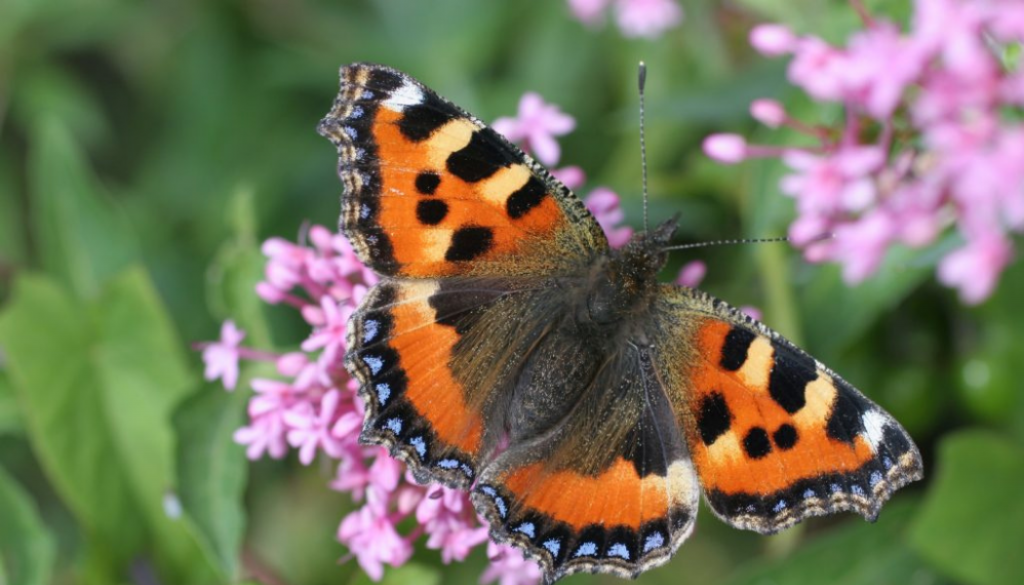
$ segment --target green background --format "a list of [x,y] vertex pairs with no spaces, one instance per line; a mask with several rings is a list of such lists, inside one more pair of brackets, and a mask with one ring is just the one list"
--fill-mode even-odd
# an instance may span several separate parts
[[[244,421],[245,389],[229,394],[201,380],[201,363],[190,343],[216,338],[220,321],[235,318],[255,347],[293,348],[309,331],[293,311],[266,308],[251,291],[263,272],[259,243],[270,235],[294,239],[305,221],[335,226],[339,193],[333,148],[313,131],[336,92],[340,64],[375,60],[409,72],[485,120],[514,114],[520,94],[534,90],[578,119],[578,129],[562,140],[564,164],[578,164],[588,172],[588,188],[606,184],[622,194],[629,222],[641,219],[635,68],[641,58],[649,64],[647,126],[652,219],[681,213],[680,242],[782,235],[793,216],[793,202],[777,192],[783,169],[773,160],[722,168],[700,154],[700,140],[711,131],[737,131],[761,143],[799,142],[799,137],[757,127],[746,113],[751,98],[776,97],[804,119],[831,122],[839,112],[815,105],[785,83],[785,61],[764,59],[748,49],[745,33],[757,22],[780,21],[839,42],[859,25],[847,2],[770,0],[686,1],[686,23],[654,41],[623,39],[613,25],[592,31],[571,18],[563,1],[252,1],[4,0],[0,2],[0,584],[368,583],[354,562],[336,563],[346,552],[333,537],[351,502],[327,488],[332,466],[262,461],[250,465],[230,435]],[[968,309],[934,280],[934,263],[957,242],[951,237],[924,251],[893,250],[876,277],[859,287],[846,287],[834,266],[810,266],[785,245],[705,248],[675,255],[672,270],[692,258],[708,262],[707,290],[733,303],[763,307],[765,320],[855,383],[901,421],[923,449],[927,478],[899,493],[872,526],[853,516],[813,520],[779,536],[763,537],[731,529],[704,510],[696,532],[668,566],[642,575],[641,584],[1024,583],[1024,358],[1023,267],[1011,264],[993,298]],[[446,566],[421,546],[410,565],[386,573],[386,584],[475,583],[486,562],[481,546],[465,564]],[[875,12],[904,22],[911,11],[906,2],[869,2]],[[173,493],[185,507],[182,518],[167,518],[162,503]],[[569,583],[614,583],[613,577],[571,576]]]

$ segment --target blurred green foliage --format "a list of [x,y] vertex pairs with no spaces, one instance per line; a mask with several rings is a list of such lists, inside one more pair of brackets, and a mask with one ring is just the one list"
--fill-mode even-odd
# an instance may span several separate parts
[[[563,2],[439,0],[254,1],[3,0],[0,9],[0,584],[89,583],[368,583],[354,563],[336,564],[345,553],[333,535],[350,502],[328,489],[329,467],[302,468],[293,461],[248,463],[230,436],[244,418],[245,391],[228,394],[201,382],[201,366],[188,343],[215,337],[220,320],[235,318],[255,346],[287,348],[303,337],[303,326],[286,311],[268,310],[251,292],[263,269],[258,243],[271,234],[294,238],[305,221],[333,226],[339,191],[333,150],[313,129],[335,95],[339,65],[361,59],[385,63],[411,73],[486,120],[513,113],[522,91],[535,90],[577,118],[579,128],[563,141],[563,164],[580,164],[589,174],[588,186],[609,185],[623,195],[630,220],[640,219],[634,64],[641,58],[650,64],[648,130],[653,218],[681,212],[683,241],[781,235],[793,208],[775,187],[782,171],[775,162],[725,169],[702,158],[698,143],[709,131],[738,130],[764,143],[797,139],[754,127],[745,110],[753,97],[780,97],[797,115],[829,116],[786,87],[783,63],[763,60],[748,49],[744,37],[752,23],[776,19],[839,41],[858,23],[845,1],[746,0],[718,3],[689,0],[685,25],[655,41],[626,41],[611,27],[591,31],[571,19]],[[1024,582],[1024,355],[1023,270],[1012,265],[994,298],[976,309],[965,308],[931,276],[942,245],[924,252],[895,251],[875,279],[857,288],[846,287],[833,266],[809,266],[784,245],[710,248],[673,258],[674,266],[698,256],[710,265],[706,288],[732,303],[761,305],[767,321],[853,381],[904,423],[926,454],[926,480],[898,494],[874,526],[853,517],[812,521],[781,536],[761,537],[727,528],[705,511],[698,531],[667,567],[644,574],[642,583],[965,583],[982,585]],[[434,552],[420,549],[411,564],[386,574],[386,584],[475,583],[486,561],[480,550],[466,564],[442,566]],[[909,2],[884,0],[867,3],[879,13],[905,19]],[[569,583],[612,583],[612,577],[576,576]],[[180,518],[165,512],[169,497],[184,507]]]

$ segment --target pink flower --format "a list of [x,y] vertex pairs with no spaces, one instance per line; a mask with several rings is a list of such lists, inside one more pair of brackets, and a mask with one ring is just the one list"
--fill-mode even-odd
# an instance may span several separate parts
[[593,26],[600,23],[602,18],[603,12],[611,0],[568,0],[569,9],[576,18],[585,24]]
[[843,76],[844,93],[849,101],[863,106],[870,114],[878,118],[885,118],[891,114],[900,102],[907,87],[919,78],[926,63],[927,54],[919,50],[915,44],[901,35],[897,27],[888,23],[879,23],[852,37],[850,41]]
[[489,541],[487,548],[487,553],[491,563],[480,578],[479,583],[485,585],[498,581],[499,585],[538,585],[543,577],[538,565],[532,561],[525,559],[520,550],[507,545],[499,545]]
[[356,557],[357,561],[371,579],[378,581],[383,577],[383,565],[401,566],[411,558],[413,551],[411,543],[401,536],[387,513],[386,506],[386,498],[371,489],[368,494],[368,503],[358,510],[348,515],[339,526],[337,537]]
[[584,202],[604,231],[611,246],[617,248],[628,242],[632,235],[633,231],[629,226],[617,226],[624,218],[624,213],[621,208],[618,195],[607,188],[601,187],[594,190],[585,198]]
[[304,265],[313,257],[313,251],[307,248],[299,246],[281,238],[271,238],[263,244],[262,251],[269,259],[265,271],[267,282],[281,290],[287,290],[299,283]]
[[336,390],[331,390],[324,395],[319,406],[319,413],[310,402],[301,402],[283,415],[284,421],[290,429],[287,433],[288,444],[299,449],[299,460],[305,465],[309,465],[315,457],[318,447],[328,455],[336,458],[342,455],[342,446],[331,432],[341,394]]
[[814,98],[820,100],[837,100],[842,97],[845,84],[845,76],[849,63],[845,54],[829,45],[822,40],[814,37],[807,37],[799,41],[788,70],[788,77],[793,84],[801,87]]
[[251,385],[256,394],[250,401],[248,410],[250,417],[257,418],[272,412],[278,412],[282,414],[295,404],[297,390],[288,383],[277,380],[257,378],[252,380]]
[[425,528],[429,535],[427,543],[428,548],[441,550],[443,563],[464,560],[472,548],[488,541],[488,528],[478,524],[475,513],[466,493],[441,486],[427,489],[436,490],[420,501],[416,509],[416,519]]
[[683,10],[674,0],[618,0],[615,5],[616,13],[616,20],[623,35],[627,37],[635,37],[656,38],[669,29],[678,25],[683,20]]
[[354,306],[349,304],[341,305],[332,297],[326,295],[321,299],[320,310],[307,312],[305,316],[313,324],[318,326],[310,337],[302,343],[301,348],[307,352],[323,349],[322,362],[336,363],[339,356],[344,354],[347,340],[347,327],[349,318],[354,311]]
[[558,162],[560,155],[560,148],[554,137],[566,134],[575,128],[575,119],[564,113],[555,105],[546,103],[538,93],[528,92],[520,99],[517,118],[503,117],[496,120],[492,126],[494,130],[502,134],[512,142],[520,144],[543,164],[551,166]]
[[884,153],[878,148],[857,146],[844,148],[826,156],[818,156],[800,151],[793,151],[783,157],[784,163],[797,171],[784,177],[780,185],[782,191],[797,198],[801,212],[816,214],[829,214],[862,210],[873,202],[876,194],[875,185],[871,175],[884,164]]
[[231,320],[222,323],[220,341],[202,345],[202,358],[205,364],[204,378],[208,381],[222,379],[224,386],[229,390],[233,390],[237,383],[239,372],[239,345],[246,335],[243,331],[237,328]]
[[282,413],[275,411],[251,420],[250,424],[239,429],[234,433],[233,438],[236,443],[247,446],[246,453],[248,458],[252,460],[258,459],[266,453],[272,458],[279,459],[287,453],[287,444],[285,438],[286,428],[282,419]]
[[843,277],[849,284],[859,283],[876,271],[883,258],[885,251],[896,235],[898,227],[889,214],[879,208],[865,215],[857,221],[843,224],[835,228],[831,257],[843,264]]
[[1006,267],[1012,257],[1012,247],[1009,241],[995,233],[969,241],[966,245],[943,258],[938,269],[939,280],[945,284],[959,289],[961,299],[967,304],[977,304],[989,297],[994,289],[1002,270]]

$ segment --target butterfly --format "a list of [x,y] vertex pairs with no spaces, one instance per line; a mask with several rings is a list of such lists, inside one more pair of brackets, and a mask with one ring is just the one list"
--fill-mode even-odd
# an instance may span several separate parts
[[850,510],[872,520],[895,490],[923,476],[920,452],[901,425],[847,382],[769,328],[702,291],[657,282],[676,224],[671,219],[614,250],[582,202],[538,163],[486,125],[404,73],[376,64],[353,64],[341,68],[340,92],[317,130],[337,147],[342,188],[340,226],[360,259],[382,277],[349,320],[346,367],[358,380],[366,409],[361,441],[387,447],[421,483],[435,482],[470,491],[474,506],[490,525],[492,539],[517,546],[541,565],[547,583],[582,570],[631,577],[666,562],[693,530],[701,492],[713,512],[731,526],[771,534],[809,517]]

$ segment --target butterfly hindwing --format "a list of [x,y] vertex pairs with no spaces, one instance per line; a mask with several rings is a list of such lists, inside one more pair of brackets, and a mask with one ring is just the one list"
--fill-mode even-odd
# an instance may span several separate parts
[[[525,441],[517,441],[493,463],[485,468],[473,492],[473,501],[492,526],[492,534],[497,540],[513,542],[539,561],[549,582],[578,571],[607,572],[633,578],[642,571],[665,562],[693,529],[700,489],[683,440],[644,348],[626,348],[621,354],[607,357],[594,367],[581,386],[586,395],[549,431]],[[542,394],[546,388],[534,386],[531,391]]]
[[383,275],[414,277],[550,274],[572,261],[607,249],[607,239],[580,200],[532,159],[487,126],[405,74],[383,66],[356,63],[341,69],[341,88],[332,108],[317,130],[335,144],[339,154],[339,172],[343,185],[341,227],[363,262]]
[[466,324],[504,293],[501,289],[478,288],[466,290],[429,279],[411,281],[385,281],[374,287],[349,322],[347,365],[361,383],[360,392],[367,409],[361,440],[389,447],[393,455],[406,462],[420,481],[440,481],[449,485],[465,488],[473,481],[483,446],[483,413],[475,407],[471,393],[452,373],[449,363]]
[[688,444],[708,502],[717,515],[735,526],[765,533],[775,532],[807,517],[849,510],[874,520],[882,504],[900,487],[922,476],[921,456],[904,429],[886,412],[837,375],[768,328],[700,291],[665,286],[657,311],[662,314],[663,336],[656,342],[673,383],[684,390],[674,395],[687,433]]

